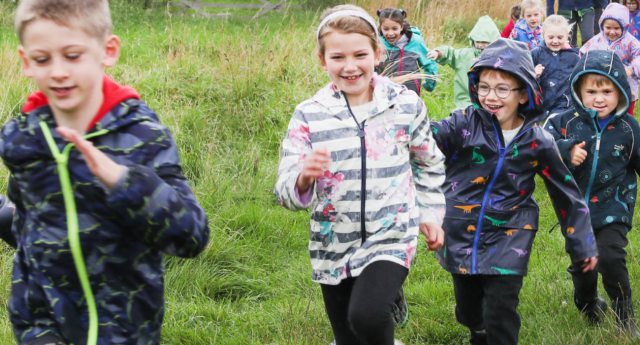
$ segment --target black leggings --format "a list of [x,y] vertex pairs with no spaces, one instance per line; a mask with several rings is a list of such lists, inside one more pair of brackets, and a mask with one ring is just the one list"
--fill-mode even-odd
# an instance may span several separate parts
[[358,277],[343,279],[339,285],[321,285],[325,307],[330,321],[337,345],[392,345],[394,341],[394,323],[392,307],[397,294],[410,271],[401,265],[387,261],[377,261],[366,267]]

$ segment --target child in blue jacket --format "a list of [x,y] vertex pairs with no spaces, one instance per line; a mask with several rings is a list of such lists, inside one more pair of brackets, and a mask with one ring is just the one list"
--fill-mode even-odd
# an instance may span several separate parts
[[164,312],[163,254],[193,258],[205,248],[209,235],[207,217],[182,173],[177,146],[170,132],[132,88],[120,85],[104,74],[105,68],[115,65],[119,56],[120,39],[112,34],[111,20],[107,0],[22,0],[16,11],[16,29],[22,45],[19,49],[24,75],[33,79],[39,91],[30,95],[19,116],[7,122],[0,132],[0,156],[11,173],[6,193],[16,206],[12,229],[3,231],[0,236],[16,249],[8,313],[18,344],[36,345],[51,344],[159,344]]
[[564,17],[557,15],[551,15],[544,21],[543,28],[544,43],[535,48],[531,52],[532,58],[538,80],[544,96],[544,118],[571,109],[573,105],[569,90],[569,76],[579,59],[579,50],[570,46],[568,42],[571,29],[567,21]]
[[640,154],[637,147],[640,142],[640,127],[637,120],[626,112],[633,99],[623,63],[613,51],[592,50],[585,53],[571,74],[571,84],[574,108],[550,119],[544,127],[555,139],[564,162],[571,171],[588,205],[582,212],[590,216],[600,257],[595,271],[584,273],[574,265],[569,267],[575,289],[575,304],[591,321],[598,322],[602,312],[607,310],[607,304],[597,293],[598,274],[602,275],[603,285],[609,297],[619,325],[625,331],[636,334],[633,312],[632,291],[626,264],[628,233],[631,229],[637,192],[637,181],[636,174],[640,173]]
[[630,13],[630,22],[629,31],[636,39],[640,39],[640,11],[639,7],[638,0],[624,0],[624,3],[627,7]]
[[524,0],[521,4],[521,19],[517,21],[511,34],[511,39],[525,43],[530,50],[541,44],[543,39],[542,34],[542,23],[544,16],[544,9],[540,0]]
[[542,114],[542,99],[529,53],[524,43],[499,38],[485,49],[469,73],[469,89],[473,105],[463,110],[456,110],[447,118],[437,123],[432,123],[434,136],[446,159],[446,178],[443,188],[447,202],[444,224],[445,246],[435,253],[440,265],[452,274],[456,301],[456,319],[471,330],[472,344],[517,344],[520,325],[520,318],[517,312],[519,296],[538,226],[539,208],[533,197],[536,174],[544,180],[555,208],[572,262],[586,270],[592,270],[598,260],[589,218],[583,216],[586,205],[569,171],[563,164],[552,136],[536,124]]
[[436,79],[438,75],[438,70],[436,62],[432,59],[427,57],[428,51],[426,45],[419,29],[415,27],[411,27],[406,19],[407,13],[404,9],[387,8],[378,11],[379,25],[379,32],[385,47],[380,63],[376,68],[376,73],[392,77],[410,74],[424,74],[430,77],[424,79],[421,84],[420,79],[410,80],[404,83],[406,87],[420,95],[421,85],[428,91],[433,91],[436,85]]

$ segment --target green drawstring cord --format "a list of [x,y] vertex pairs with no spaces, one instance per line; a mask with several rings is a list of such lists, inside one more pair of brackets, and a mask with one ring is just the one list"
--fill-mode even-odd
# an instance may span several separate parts
[[[72,143],[66,145],[62,154],[60,153],[47,124],[41,120],[40,125],[50,150],[57,164],[60,182],[65,205],[67,222],[69,243],[74,262],[86,300],[89,314],[89,325],[87,345],[96,345],[98,333],[98,321],[97,308],[89,280],[80,244],[78,220],[77,212],[67,165],[70,150],[75,145]],[[87,139],[107,133],[107,130],[101,130],[83,137]]]

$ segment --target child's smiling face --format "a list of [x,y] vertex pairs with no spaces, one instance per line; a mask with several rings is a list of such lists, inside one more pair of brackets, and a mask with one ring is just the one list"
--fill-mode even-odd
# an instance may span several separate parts
[[622,34],[622,28],[618,22],[619,21],[617,21],[613,19],[607,19],[603,22],[602,27],[604,34],[610,41],[614,41],[620,38]]
[[546,46],[551,50],[555,52],[560,51],[564,45],[568,43],[568,32],[563,27],[557,26],[550,26],[545,28],[543,35]]
[[483,50],[491,43],[487,42],[474,42],[475,46],[476,49]]
[[628,6],[629,11],[633,12],[637,10],[638,8],[638,4],[636,0],[627,0],[626,3],[627,8]]
[[[587,79],[580,89],[580,98],[583,104],[586,108],[598,111],[598,118],[602,119],[606,118],[612,114],[618,105],[620,94],[617,87],[610,81],[603,83],[599,85],[589,79]],[[589,78],[588,74],[585,78]]]
[[390,19],[385,19],[381,24],[380,28],[386,40],[390,43],[395,43],[401,38],[402,34],[402,26],[397,22]]
[[[528,102],[528,96],[525,90],[511,90],[520,88],[516,78],[504,72],[487,68],[480,72],[478,84],[476,88],[481,106],[490,112],[495,114],[503,129],[513,129],[511,125],[517,116],[519,105]],[[504,94],[509,94],[505,97],[504,98]]]
[[543,14],[542,10],[538,8],[529,8],[524,11],[523,16],[526,22],[530,29],[534,29],[538,27],[541,23],[542,22]]
[[355,33],[343,33],[336,31],[331,31],[325,35],[324,41],[325,51],[324,55],[319,55],[324,70],[327,71],[333,83],[351,99],[366,100],[363,104],[370,100],[370,95],[372,91],[370,84],[373,76],[375,66],[379,64],[380,60],[381,50],[374,51],[369,38],[361,34]]

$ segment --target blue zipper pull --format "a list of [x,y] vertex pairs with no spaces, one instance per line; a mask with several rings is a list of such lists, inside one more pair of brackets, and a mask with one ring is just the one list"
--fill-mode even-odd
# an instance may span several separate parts
[[359,129],[357,135],[358,133],[358,137],[363,138],[364,136],[364,131],[363,129]]

